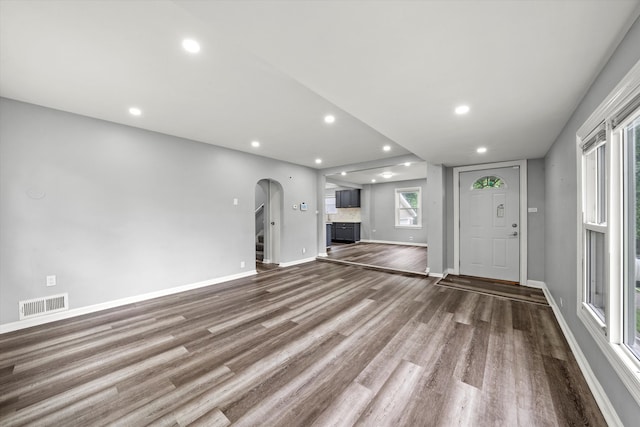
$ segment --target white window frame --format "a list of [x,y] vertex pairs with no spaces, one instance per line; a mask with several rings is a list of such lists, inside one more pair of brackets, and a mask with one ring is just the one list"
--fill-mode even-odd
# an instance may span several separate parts
[[[613,129],[612,120],[631,100],[640,95],[640,60],[581,127],[576,134],[577,195],[577,314],[622,381],[640,406],[640,360],[624,345],[623,328],[624,315],[623,290],[623,200],[623,146],[622,131],[638,113],[632,114]],[[591,132],[604,121],[606,127],[607,211],[606,223],[600,225],[587,223],[584,219],[586,182],[582,145],[588,140]],[[605,233],[605,253],[609,254],[605,262],[605,283],[608,293],[606,304],[605,322],[603,322],[587,302],[585,236],[588,229]]]
[[[394,193],[395,215],[395,228],[420,229],[422,228],[422,217],[423,213],[422,202],[422,187],[410,187],[408,188],[396,188]],[[400,224],[400,214],[399,216],[400,209],[407,209],[400,206],[400,193],[404,192],[417,192],[417,203],[418,207],[417,212],[417,225],[412,225]]]

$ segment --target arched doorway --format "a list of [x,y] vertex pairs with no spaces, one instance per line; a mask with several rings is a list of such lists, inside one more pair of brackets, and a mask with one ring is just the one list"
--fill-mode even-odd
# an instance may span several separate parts
[[261,262],[265,264],[279,264],[280,260],[281,224],[283,205],[283,189],[281,184],[275,180],[267,179],[263,179],[257,182],[255,190],[255,232],[256,262]]

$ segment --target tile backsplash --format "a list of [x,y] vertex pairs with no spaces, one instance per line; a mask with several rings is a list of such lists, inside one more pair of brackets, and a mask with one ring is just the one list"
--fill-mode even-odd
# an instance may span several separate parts
[[338,208],[336,214],[328,214],[328,222],[361,222],[361,208]]

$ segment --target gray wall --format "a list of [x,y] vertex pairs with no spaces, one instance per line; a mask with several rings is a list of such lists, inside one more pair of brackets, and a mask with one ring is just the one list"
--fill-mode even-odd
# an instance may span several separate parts
[[[528,213],[528,231],[527,252],[528,280],[544,281],[545,275],[545,264],[544,260],[545,244],[544,232],[545,216],[545,165],[543,159],[527,160],[527,179],[528,207],[534,207],[538,209],[538,213]],[[454,237],[453,196],[453,168],[446,168],[445,174],[446,214],[446,249],[447,255],[446,262],[449,269],[454,267],[454,252],[453,243]]]
[[[362,222],[361,239],[366,240],[373,240],[397,242],[427,243],[427,216],[425,212],[427,187],[426,180],[409,180],[396,182],[364,185],[361,192],[362,216]],[[418,229],[395,228],[395,188],[420,187],[422,195],[422,228]]]
[[[0,99],[0,324],[17,321],[19,300],[67,292],[71,309],[249,271],[255,267],[254,228],[255,185],[262,178],[271,178],[281,183],[284,189],[284,205],[281,250],[281,261],[289,262],[315,255],[317,246],[316,219],[316,172],[311,169],[205,144],[5,99]],[[45,275],[57,275],[58,286],[45,288]],[[285,208],[302,201],[310,204],[307,212]]]
[[556,302],[563,298],[564,304],[560,310],[604,390],[609,397],[624,425],[637,425],[640,414],[640,408],[625,387],[577,316],[577,276],[576,272],[577,258],[577,216],[576,133],[579,128],[640,58],[640,21],[636,21],[591,87],[545,157],[546,209],[549,213],[545,219],[545,281]]
[[544,229],[546,212],[545,211],[545,178],[544,159],[531,159],[527,161],[527,186],[528,208],[537,208],[537,212],[528,212],[528,238],[527,251],[528,279],[543,282],[545,277],[544,248]]

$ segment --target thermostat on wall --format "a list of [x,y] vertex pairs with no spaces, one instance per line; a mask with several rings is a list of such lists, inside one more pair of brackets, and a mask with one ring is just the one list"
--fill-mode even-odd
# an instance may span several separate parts
[[306,211],[308,208],[307,204],[305,202],[301,202],[303,203],[300,203],[300,210],[302,211]]

